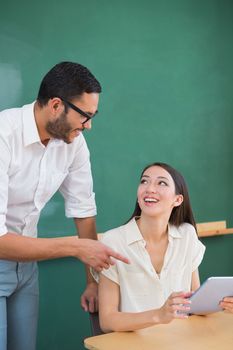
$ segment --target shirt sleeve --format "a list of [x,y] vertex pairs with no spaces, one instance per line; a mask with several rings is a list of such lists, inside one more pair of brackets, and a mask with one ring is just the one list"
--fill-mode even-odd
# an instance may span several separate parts
[[59,190],[62,194],[65,200],[65,212],[67,217],[72,218],[76,217],[79,218],[91,217],[96,215],[96,210],[95,195],[93,191],[93,182],[91,168],[89,151],[85,140],[82,134],[80,134],[74,159],[69,169],[68,175],[66,177]]
[[[117,262],[116,260],[115,265],[109,265],[111,266],[107,269],[103,269],[101,273],[106,277],[119,285],[120,284],[119,279],[119,275],[117,266]],[[104,234],[100,237],[101,242],[110,247],[113,248],[113,246],[111,243],[111,237],[103,237],[106,235]],[[92,275],[98,284],[99,280],[99,275],[100,273],[96,272],[92,267],[90,270]]]
[[0,134],[0,151],[1,149],[0,156],[0,237],[8,232],[6,225],[7,204],[8,202],[8,192],[9,180],[8,171],[11,157],[9,148],[7,143],[4,139],[3,135]]
[[[116,265],[112,265],[108,268],[110,269],[103,269],[101,273],[103,275],[112,281],[118,284],[119,286],[119,279],[118,274],[117,267]],[[91,273],[96,282],[99,283],[99,277],[100,273],[95,270],[91,267],[90,270]]]
[[[119,279],[118,264],[117,260],[115,260],[115,264],[110,266],[108,269],[103,269],[101,273],[106,277],[119,285],[120,284]],[[115,249],[116,248],[112,237],[114,236],[107,234],[103,234],[101,237],[101,242],[113,249]]]
[[193,272],[197,269],[201,262],[203,258],[205,251],[206,248],[205,247],[198,238],[195,230],[193,226],[190,227],[192,227],[191,232],[191,237],[192,243],[191,241],[192,251],[192,272]]
[[118,271],[117,269],[117,265],[115,264],[116,265],[112,265],[108,268],[110,269],[103,269],[103,271],[101,273],[106,277],[112,281],[118,284],[118,285],[120,284],[119,279]]

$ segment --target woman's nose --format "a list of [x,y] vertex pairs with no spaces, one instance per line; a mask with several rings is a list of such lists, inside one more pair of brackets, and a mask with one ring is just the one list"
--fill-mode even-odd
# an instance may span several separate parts
[[146,192],[149,193],[149,192],[154,193],[158,190],[157,189],[155,185],[151,183],[149,184],[148,185],[146,189]]

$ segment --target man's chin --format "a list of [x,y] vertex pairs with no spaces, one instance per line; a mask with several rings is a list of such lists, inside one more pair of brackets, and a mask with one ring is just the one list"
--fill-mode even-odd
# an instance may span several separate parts
[[66,144],[70,144],[74,141],[72,139],[72,141],[63,139],[63,140]]
[[72,140],[67,136],[54,134],[52,137],[57,140],[59,140],[65,142],[66,144],[70,144],[73,140]]
[[65,143],[69,144],[73,142],[75,139],[76,138],[80,136],[81,132],[81,130],[77,131],[75,135],[70,137],[71,138],[65,137],[62,138],[62,139]]
[[62,138],[62,139],[66,144],[70,144],[74,142],[72,141],[76,140],[74,139],[79,136],[79,134],[71,138]]
[[81,132],[81,130],[79,130],[75,136],[71,137],[63,135],[59,135],[55,134],[51,135],[54,139],[60,140],[66,143],[67,144],[69,144],[73,142],[75,138],[79,136]]

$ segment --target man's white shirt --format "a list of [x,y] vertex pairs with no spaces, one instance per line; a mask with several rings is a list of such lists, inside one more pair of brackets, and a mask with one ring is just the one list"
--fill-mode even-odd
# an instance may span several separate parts
[[89,151],[82,133],[70,144],[67,144],[61,140],[51,139],[46,147],[41,143],[36,124],[34,114],[34,102],[21,108],[8,109],[0,113],[0,236],[8,232],[13,232],[27,236],[33,237],[37,237],[37,225],[41,211],[44,206],[59,188],[65,200],[65,213],[67,217],[75,217],[79,218],[95,216],[96,212],[95,196],[93,192],[93,183],[89,155]]

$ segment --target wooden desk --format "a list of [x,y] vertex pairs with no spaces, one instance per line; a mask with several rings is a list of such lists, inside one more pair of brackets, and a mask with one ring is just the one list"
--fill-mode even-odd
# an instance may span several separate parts
[[87,349],[94,350],[172,350],[233,350],[233,314],[221,312],[205,316],[192,316],[185,320],[175,320],[168,324],[155,326],[132,332],[116,332],[89,338],[85,339],[84,344]]

